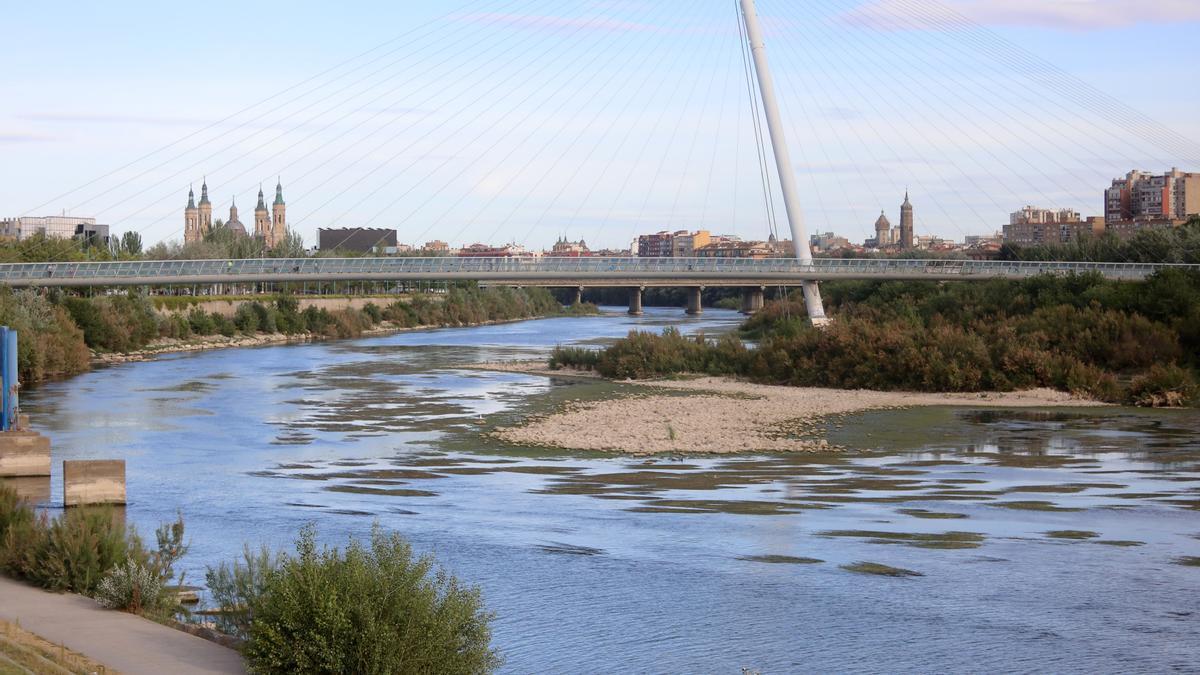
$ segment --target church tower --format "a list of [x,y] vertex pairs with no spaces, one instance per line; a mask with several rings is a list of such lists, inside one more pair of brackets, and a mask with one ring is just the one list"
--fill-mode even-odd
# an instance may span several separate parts
[[901,208],[900,237],[900,245],[903,250],[912,250],[914,247],[914,215],[913,208],[906,190],[905,200]]
[[258,202],[256,207],[254,220],[255,224],[255,236],[262,239],[266,248],[270,248],[274,245],[273,241],[268,212],[265,205],[264,194],[260,184],[260,189],[258,195]]
[[269,244],[272,248],[282,243],[285,239],[287,230],[286,219],[286,205],[283,198],[281,180],[277,181],[275,200],[272,207],[272,238]]
[[202,241],[203,235],[200,229],[199,210],[196,206],[195,202],[193,189],[189,188],[189,194],[188,201],[185,211],[185,222],[184,239],[186,244]]
[[885,247],[893,243],[891,239],[891,224],[883,211],[875,224],[876,238],[876,247],[881,248]]
[[202,183],[201,198],[198,207],[199,225],[201,237],[207,235],[212,230],[212,205],[209,199],[206,177]]

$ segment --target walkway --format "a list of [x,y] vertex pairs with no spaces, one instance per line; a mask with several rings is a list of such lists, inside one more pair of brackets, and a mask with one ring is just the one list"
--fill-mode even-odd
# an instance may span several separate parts
[[175,675],[229,673],[246,673],[240,655],[236,652],[199,638],[130,614],[103,609],[92,600],[81,596],[53,594],[6,578],[0,578],[0,619],[17,622],[25,629],[57,644],[61,644],[109,667],[130,675],[171,673]]

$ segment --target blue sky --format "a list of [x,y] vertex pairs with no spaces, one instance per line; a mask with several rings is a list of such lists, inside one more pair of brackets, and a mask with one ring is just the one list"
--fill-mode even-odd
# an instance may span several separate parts
[[[9,168],[0,184],[0,217],[68,212],[143,233],[147,241],[180,238],[187,189],[207,176],[219,216],[236,195],[245,221],[260,184],[283,177],[292,225],[312,242],[318,227],[362,225],[399,228],[401,241],[513,241],[541,247],[563,234],[596,246],[625,246],[637,232],[700,227],[762,239],[768,231],[732,1],[723,0],[587,1],[509,0],[439,3],[215,2],[202,5],[171,3],[10,3],[4,8],[6,47],[0,59],[0,154]],[[810,231],[831,230],[860,239],[883,209],[895,220],[906,188],[917,205],[918,232],[955,237],[994,230],[1025,203],[1096,213],[1106,181],[1131,168],[1200,170],[1197,148],[1176,137],[1165,138],[1126,116],[1135,110],[1183,137],[1200,139],[1200,77],[1189,58],[1200,24],[1200,2],[1172,0],[1146,5],[1119,0],[804,0],[759,0]],[[991,33],[946,30],[962,14]],[[1049,62],[1070,75],[1048,79],[1040,64]]]

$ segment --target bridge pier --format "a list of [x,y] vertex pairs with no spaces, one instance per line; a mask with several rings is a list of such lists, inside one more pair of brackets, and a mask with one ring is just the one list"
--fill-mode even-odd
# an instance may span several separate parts
[[643,294],[644,288],[639,287],[630,289],[629,298],[629,305],[628,314],[631,316],[640,316],[644,314],[643,307]]
[[765,304],[765,288],[761,287],[743,289],[741,310],[741,314],[748,315],[752,315],[762,310]]
[[702,302],[702,297],[703,287],[691,287],[687,289],[687,307],[686,314],[690,316],[698,316],[703,313]]
[[573,300],[570,306],[577,306],[583,304],[583,287],[579,287],[574,290]]

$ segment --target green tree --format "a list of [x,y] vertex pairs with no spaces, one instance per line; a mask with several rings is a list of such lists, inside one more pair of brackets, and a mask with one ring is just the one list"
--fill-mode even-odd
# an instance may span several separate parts
[[121,252],[132,257],[137,257],[141,255],[143,251],[143,242],[141,234],[136,231],[128,231],[122,234],[120,241]]

